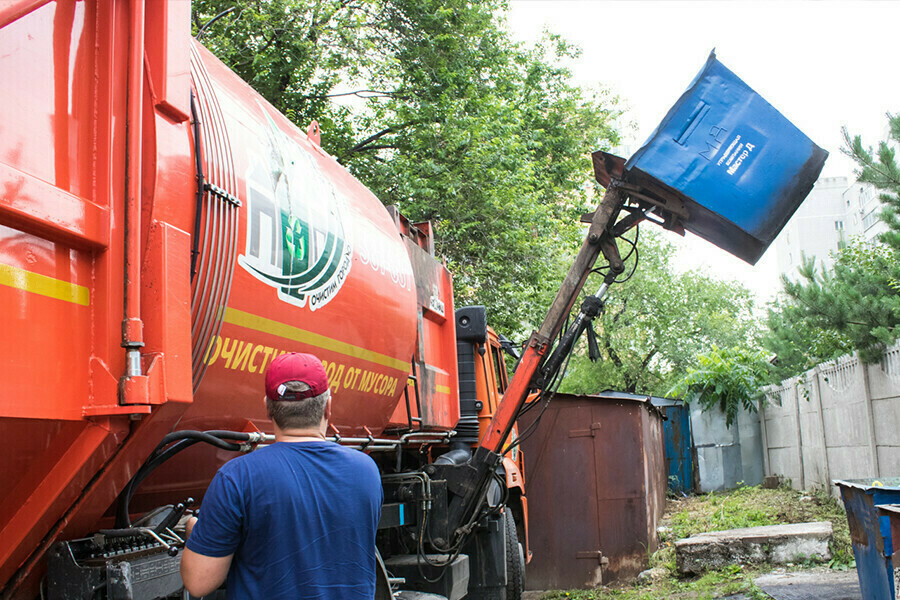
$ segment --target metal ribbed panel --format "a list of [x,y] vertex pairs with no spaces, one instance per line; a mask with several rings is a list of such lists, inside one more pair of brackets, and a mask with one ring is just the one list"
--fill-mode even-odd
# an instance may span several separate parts
[[193,390],[197,390],[206,370],[206,357],[208,349],[219,333],[230,293],[237,247],[240,202],[237,198],[237,180],[235,176],[230,143],[225,126],[224,118],[216,98],[212,83],[196,48],[191,46],[191,73],[200,122],[200,139],[195,141],[195,151],[202,153],[204,192],[200,229],[199,257],[193,283],[191,308],[192,328],[192,370]]

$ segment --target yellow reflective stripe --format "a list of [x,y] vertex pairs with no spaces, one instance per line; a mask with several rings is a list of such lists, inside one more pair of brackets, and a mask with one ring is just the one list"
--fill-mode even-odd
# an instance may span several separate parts
[[88,288],[80,285],[35,273],[5,264],[0,263],[0,284],[25,291],[84,306],[88,306],[90,302],[90,292]]
[[410,367],[409,362],[398,359],[330,338],[283,323],[232,308],[226,308],[224,322],[242,327],[292,340],[326,350],[369,361],[384,366],[403,371],[408,371]]
[[441,393],[450,394],[452,389],[448,386],[440,385],[436,385],[436,391]]

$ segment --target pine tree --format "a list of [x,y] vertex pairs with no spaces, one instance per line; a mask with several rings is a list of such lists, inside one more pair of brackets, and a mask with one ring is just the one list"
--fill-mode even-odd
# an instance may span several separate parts
[[781,298],[769,306],[767,321],[768,331],[762,335],[762,344],[769,354],[776,356],[769,368],[771,382],[776,384],[790,377],[808,370],[820,363],[850,353],[853,348],[848,338],[834,330],[817,324],[798,307],[796,301],[788,298]]
[[880,143],[877,151],[864,147],[859,136],[852,137],[844,130],[845,152],[860,165],[858,181],[874,185],[882,192],[879,197],[883,206],[881,217],[889,229],[873,242],[856,240],[837,253],[833,270],[816,270],[811,260],[806,260],[800,270],[801,280],[793,282],[784,277],[784,289],[796,310],[782,312],[790,327],[801,327],[806,323],[844,337],[865,362],[878,361],[884,347],[894,342],[900,335],[900,246],[900,167],[896,164],[894,147],[900,143],[900,116],[888,115],[890,126],[890,139]]

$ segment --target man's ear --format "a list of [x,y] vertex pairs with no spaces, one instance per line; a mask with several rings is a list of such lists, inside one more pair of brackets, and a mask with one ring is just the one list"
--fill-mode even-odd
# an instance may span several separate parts
[[330,421],[331,416],[332,412],[332,400],[333,398],[330,394],[326,403],[324,413],[324,418],[326,422]]

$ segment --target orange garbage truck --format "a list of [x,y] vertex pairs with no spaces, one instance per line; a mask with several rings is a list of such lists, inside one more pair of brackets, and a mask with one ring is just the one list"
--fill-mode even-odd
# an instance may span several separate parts
[[[521,459],[505,458],[495,471],[496,503],[485,512],[467,543],[501,550],[499,560],[485,555],[479,564],[447,530],[447,485],[424,474],[426,464],[465,462],[495,406],[507,377],[498,337],[487,327],[481,307],[454,310],[451,276],[434,254],[430,224],[411,222],[389,209],[320,147],[317,126],[301,132],[190,36],[189,2],[130,0],[7,2],[0,9],[0,272],[0,304],[4,332],[0,355],[0,434],[11,446],[0,460],[0,594],[4,598],[156,598],[180,593],[177,521],[184,511],[199,505],[210,478],[224,461],[271,439],[263,399],[263,374],[269,360],[288,351],[312,352],[324,361],[334,394],[331,438],[371,454],[383,472],[386,495],[380,540],[384,569],[415,586],[420,564],[437,572],[452,553],[435,548],[455,546],[446,596],[479,590],[494,598],[507,588],[506,544],[518,573],[523,569],[526,515]],[[509,592],[522,588],[520,575]]]
[[[7,0],[0,4],[0,229],[0,436],[7,445],[0,462],[0,599],[132,599],[184,597],[178,567],[185,515],[201,504],[206,486],[223,462],[273,440],[263,401],[263,372],[274,356],[298,350],[321,357],[333,390],[330,439],[371,454],[381,470],[385,497],[378,537],[378,598],[518,599],[524,587],[528,523],[517,415],[549,402],[575,341],[601,309],[605,292],[624,268],[614,239],[645,219],[711,236],[719,229],[712,212],[666,186],[648,183],[649,168],[631,169],[619,158],[597,153],[595,175],[608,191],[590,220],[587,236],[542,326],[518,352],[490,328],[483,306],[454,308],[451,274],[435,255],[431,225],[411,222],[382,203],[320,147],[318,125],[300,131],[189,35],[190,2],[179,0]],[[587,296],[570,328],[562,329],[601,253],[610,265],[596,294]],[[690,126],[674,138],[683,149],[709,129],[715,106],[687,115]],[[777,143],[754,141],[728,173],[748,174]],[[762,249],[785,221],[779,219],[758,237]],[[514,376],[508,381],[505,354],[518,358]],[[794,187],[807,192],[815,178],[807,172]],[[727,226],[750,230],[735,218]]]

